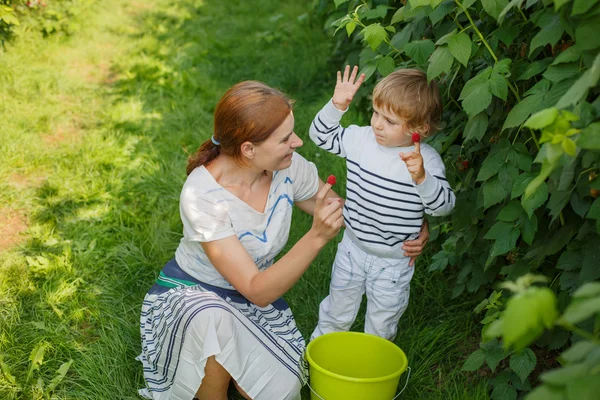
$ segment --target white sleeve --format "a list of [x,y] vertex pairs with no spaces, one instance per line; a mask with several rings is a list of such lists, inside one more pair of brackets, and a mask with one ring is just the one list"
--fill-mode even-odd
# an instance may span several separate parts
[[296,202],[307,200],[312,197],[317,193],[319,185],[318,171],[314,163],[308,161],[298,153],[294,152],[292,158],[292,163],[289,169],[289,175],[293,188],[293,201]]
[[311,139],[318,147],[331,153],[345,158],[348,153],[348,138],[357,134],[353,131],[361,130],[359,126],[353,125],[346,127],[341,127],[340,122],[345,112],[337,109],[333,104],[331,99],[319,112],[314,119],[309,129],[309,135]]
[[424,204],[426,213],[433,216],[444,216],[450,214],[454,207],[456,198],[445,176],[445,167],[441,158],[437,152],[433,151],[429,160],[424,160],[425,164],[424,168],[426,175],[425,180],[420,184],[415,184],[416,189]]
[[184,188],[181,195],[180,202],[180,213],[183,224],[184,232],[184,236],[189,240],[201,242],[209,242],[225,238],[236,234],[235,233],[229,214],[226,208],[219,204],[213,199],[207,198],[205,193],[200,196],[194,188]]

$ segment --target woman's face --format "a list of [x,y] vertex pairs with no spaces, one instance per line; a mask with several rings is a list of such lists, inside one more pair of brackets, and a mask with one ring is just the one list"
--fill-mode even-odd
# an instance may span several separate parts
[[302,146],[303,142],[294,132],[294,117],[292,111],[284,121],[271,135],[268,139],[255,146],[255,152],[254,157],[251,161],[253,165],[262,170],[274,171],[286,169],[291,165],[292,159],[292,155],[296,148]]

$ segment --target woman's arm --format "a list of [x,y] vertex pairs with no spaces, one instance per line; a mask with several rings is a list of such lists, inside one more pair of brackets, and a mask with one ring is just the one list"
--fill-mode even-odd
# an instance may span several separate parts
[[263,271],[259,271],[257,267],[239,240],[234,236],[219,240],[201,243],[209,259],[218,272],[237,290],[249,300],[259,306],[263,307],[278,299],[296,283],[307,269],[323,247],[339,232],[343,221],[341,204],[339,200],[328,198],[331,186],[326,183],[318,192],[314,209],[313,226],[292,248],[287,254],[270,267]]
[[410,257],[409,265],[413,266],[417,257],[421,254],[427,243],[429,239],[428,220],[424,219],[418,238],[414,240],[409,241],[405,241],[402,248],[405,251],[404,256]]

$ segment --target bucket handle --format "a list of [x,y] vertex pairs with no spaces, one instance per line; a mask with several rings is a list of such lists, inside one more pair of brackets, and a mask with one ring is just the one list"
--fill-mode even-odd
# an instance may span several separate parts
[[[404,386],[400,392],[391,400],[393,400],[397,399],[404,391],[406,388],[408,384],[411,372],[411,368],[409,367],[407,367],[408,372],[406,381]],[[309,382],[307,382],[307,384],[310,390],[321,400],[326,400],[322,397],[311,387]]]

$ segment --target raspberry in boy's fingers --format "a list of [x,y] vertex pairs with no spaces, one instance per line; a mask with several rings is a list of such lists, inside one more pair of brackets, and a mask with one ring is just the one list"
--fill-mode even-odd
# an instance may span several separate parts
[[333,175],[329,175],[327,179],[327,183],[331,185],[331,186],[335,185],[336,181],[336,177]]
[[421,138],[419,134],[415,132],[415,133],[412,134],[412,141],[413,143],[420,142]]

